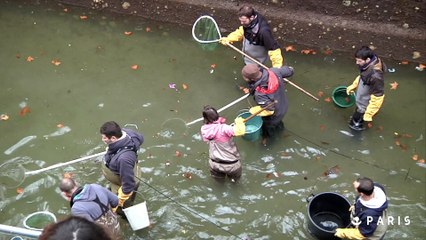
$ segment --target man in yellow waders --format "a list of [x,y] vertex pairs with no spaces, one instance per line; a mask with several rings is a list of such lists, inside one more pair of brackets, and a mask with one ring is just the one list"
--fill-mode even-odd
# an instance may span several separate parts
[[[111,184],[111,191],[118,196],[119,201],[117,207],[112,210],[116,212],[118,208],[125,208],[132,205],[136,194],[135,191],[139,188],[140,171],[137,165],[138,160],[137,153],[144,140],[143,135],[130,129],[121,129],[119,125],[114,121],[110,121],[103,124],[100,129],[100,133],[102,137],[103,142],[108,145],[107,152],[104,157],[102,165],[102,171],[105,177]],[[121,211],[118,212],[121,216]]]

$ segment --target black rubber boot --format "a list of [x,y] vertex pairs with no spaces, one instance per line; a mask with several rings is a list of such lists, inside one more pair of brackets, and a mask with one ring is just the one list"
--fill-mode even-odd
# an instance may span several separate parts
[[356,121],[351,117],[349,121],[349,122],[348,126],[353,130],[357,131],[361,131],[365,130],[364,123],[363,125],[363,120]]

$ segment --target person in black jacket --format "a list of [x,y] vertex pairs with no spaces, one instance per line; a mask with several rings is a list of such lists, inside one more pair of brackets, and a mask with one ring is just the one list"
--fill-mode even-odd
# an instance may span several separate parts
[[[264,17],[250,6],[242,6],[238,13],[239,20],[242,26],[237,29],[226,37],[223,37],[218,41],[224,45],[227,45],[233,42],[242,41],[243,43],[243,52],[247,53],[251,57],[257,60],[264,65],[269,58],[272,63],[272,67],[279,68],[283,66],[284,62],[280,46],[274,38],[269,25]],[[254,63],[249,58],[245,57],[244,60],[245,64]]]
[[[138,161],[137,152],[144,140],[143,135],[130,129],[122,129],[115,121],[110,121],[103,124],[100,129],[103,142],[108,145],[107,152],[104,157],[102,167],[102,171],[107,180],[111,182],[111,190],[113,193],[118,195],[119,200],[118,207],[123,207],[125,208],[132,205],[135,197],[135,192],[138,188],[139,184],[140,172],[137,165]],[[117,207],[113,210],[116,211]]]

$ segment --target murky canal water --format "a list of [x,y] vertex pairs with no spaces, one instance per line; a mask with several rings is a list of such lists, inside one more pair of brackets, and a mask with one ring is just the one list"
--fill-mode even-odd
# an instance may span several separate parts
[[[273,144],[265,148],[260,142],[249,142],[240,138],[236,140],[243,157],[243,176],[239,183],[217,183],[209,175],[207,164],[207,145],[200,140],[200,122],[185,128],[185,124],[200,117],[202,108],[206,103],[219,108],[244,95],[238,86],[245,85],[240,74],[243,62],[237,52],[223,46],[217,46],[214,51],[203,50],[191,37],[190,28],[148,21],[138,18],[117,16],[70,7],[66,12],[59,6],[23,6],[2,1],[0,5],[0,114],[7,114],[10,119],[0,122],[0,161],[2,173],[0,191],[0,224],[23,227],[22,219],[34,211],[50,210],[60,219],[69,214],[69,204],[59,195],[58,183],[65,172],[72,172],[80,183],[95,183],[106,184],[97,162],[91,160],[23,178],[19,169],[29,171],[104,151],[98,132],[99,126],[106,121],[113,120],[141,131],[146,138],[139,156],[144,182],[140,188],[143,197],[138,197],[137,201],[146,200],[152,224],[151,228],[133,232],[126,222],[122,221],[124,239],[228,239],[249,237],[253,239],[312,239],[307,229],[307,196],[329,191],[343,194],[352,202],[355,196],[351,182],[359,176],[367,176],[385,185],[390,202],[389,215],[402,221],[389,226],[387,239],[422,239],[425,233],[426,212],[425,199],[425,165],[418,161],[426,158],[425,145],[425,72],[415,71],[415,64],[403,65],[387,60],[387,65],[397,71],[386,75],[386,96],[384,106],[369,130],[356,134],[349,130],[346,123],[353,110],[336,107],[329,98],[334,87],[351,83],[357,71],[351,54],[330,54],[303,55],[298,52],[285,52],[286,63],[296,68],[293,81],[321,99],[317,102],[292,87],[286,87],[291,107],[285,118],[286,132]],[[250,106],[252,99],[241,101],[221,114],[232,121],[240,110]],[[324,172],[337,165],[335,173],[325,177]],[[392,82],[400,83],[396,90],[389,89]],[[410,218],[409,226],[401,220],[406,216]],[[173,129],[171,136],[164,129]],[[0,239],[10,239],[5,234]]]

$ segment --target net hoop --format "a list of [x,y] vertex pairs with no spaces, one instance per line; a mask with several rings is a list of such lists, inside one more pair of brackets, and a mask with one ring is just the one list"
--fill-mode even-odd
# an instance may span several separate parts
[[[195,40],[200,43],[206,44],[210,43],[214,43],[218,42],[221,37],[222,37],[217,24],[213,17],[206,15],[202,15],[204,16],[199,17],[194,23],[192,27],[192,35]],[[216,31],[219,36],[219,38],[214,40],[202,40],[197,37],[195,32],[196,26],[199,21],[204,20],[202,19],[207,19],[211,20],[214,24]]]

